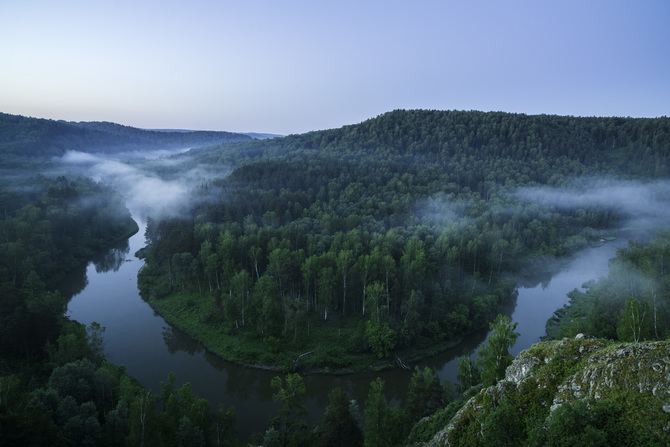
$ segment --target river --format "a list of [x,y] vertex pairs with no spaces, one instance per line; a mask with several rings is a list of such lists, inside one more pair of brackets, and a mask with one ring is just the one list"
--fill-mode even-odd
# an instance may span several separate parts
[[[270,419],[278,413],[279,405],[273,401],[270,381],[277,373],[248,368],[227,362],[209,353],[187,335],[166,323],[139,295],[136,274],[144,263],[133,254],[144,245],[144,225],[140,222],[140,231],[128,240],[102,254],[88,264],[84,271],[74,272],[64,284],[63,293],[71,298],[66,312],[69,317],[87,325],[94,321],[104,327],[105,353],[108,361],[125,365],[128,373],[138,379],[141,384],[158,393],[161,382],[166,380],[169,372],[175,372],[178,386],[187,381],[191,383],[195,395],[208,399],[213,410],[220,404],[235,407],[240,440],[246,441],[254,433],[264,431]],[[626,243],[624,238],[600,247],[584,250],[533,286],[518,288],[518,298],[503,311],[518,323],[517,331],[521,334],[512,350],[513,356],[538,341],[545,332],[545,323],[555,310],[568,302],[567,293],[587,281],[608,273],[608,259],[615,255],[616,247]],[[380,373],[368,373],[346,376],[311,375],[304,377],[308,393],[306,404],[310,412],[310,424],[321,418],[331,389],[339,386],[357,400],[362,414],[370,382],[379,374],[386,381],[388,398],[395,403],[401,402],[407,391],[410,375],[407,371],[393,370]],[[440,378],[456,382],[457,358],[463,355],[476,356],[476,351],[488,335],[484,329],[470,336],[457,347],[419,364],[421,368],[428,366],[437,372]]]

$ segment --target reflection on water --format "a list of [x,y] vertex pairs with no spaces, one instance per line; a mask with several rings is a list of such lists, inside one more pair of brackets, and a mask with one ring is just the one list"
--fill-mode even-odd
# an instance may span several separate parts
[[[105,328],[106,355],[111,362],[125,365],[127,372],[139,380],[141,384],[155,392],[160,391],[160,382],[166,380],[169,372],[174,372],[179,385],[187,381],[192,384],[194,394],[208,399],[214,410],[219,404],[235,407],[240,438],[245,443],[253,433],[264,431],[272,417],[277,415],[279,404],[273,400],[270,382],[279,372],[252,369],[227,362],[205,350],[202,345],[181,331],[170,326],[141,299],[137,287],[137,273],[143,262],[132,255],[144,245],[144,228],[130,239],[97,256],[88,266],[82,266],[64,282],[60,292],[71,298],[67,314],[86,325],[96,320]],[[517,330],[522,334],[513,350],[514,354],[536,342],[544,333],[544,325],[554,311],[568,301],[567,293],[585,282],[608,272],[607,260],[615,254],[616,246],[625,244],[626,238],[614,244],[607,244],[601,248],[586,250],[573,259],[556,266],[554,270],[542,269],[536,277],[526,275],[520,283],[519,294],[511,299],[501,311],[519,323]],[[402,405],[406,399],[411,372],[396,369],[379,373],[371,372],[348,376],[313,375],[304,377],[307,390],[306,406],[310,412],[308,422],[312,424],[322,417],[331,389],[340,387],[358,402],[362,412],[371,381],[379,375],[385,380],[387,396],[392,405]],[[436,357],[420,362],[419,367],[427,366],[438,372],[440,378],[455,382],[458,356],[474,356],[489,334],[486,329],[469,335],[457,346]]]
[[88,267],[84,264],[82,264],[71,271],[66,275],[61,283],[57,288],[61,295],[68,300],[75,296],[80,294],[88,285],[88,280],[86,272]]
[[178,329],[172,327],[168,325],[163,327],[162,336],[168,351],[171,355],[181,351],[185,352],[192,356],[197,353],[200,353],[204,351],[204,347],[202,345],[186,334]]
[[[90,262],[95,268],[95,273],[117,272],[121,266],[127,259],[127,255],[130,249],[129,244],[129,239],[118,242],[108,249],[101,252],[93,256]],[[81,293],[89,284],[87,272],[87,264],[81,264],[66,275],[58,288],[59,293],[68,300]]]
[[[572,258],[549,262],[538,262],[530,269],[520,275],[517,283],[519,287],[517,296],[504,305],[500,313],[509,317],[518,324],[516,329],[520,334],[515,345],[510,349],[510,353],[515,356],[539,341],[545,334],[545,324],[556,310],[569,302],[567,293],[582,286],[586,281],[605,275],[609,270],[608,260],[615,256],[617,248],[627,244],[628,236],[623,234],[618,240],[600,247],[585,249]],[[489,331],[484,329],[468,336],[460,345],[420,364],[421,367],[427,366],[436,371],[441,379],[456,382],[459,357],[466,356],[476,360],[478,351],[489,335]],[[534,270],[538,274],[534,276],[529,273]]]
[[112,271],[117,272],[122,264],[124,262],[129,251],[129,244],[127,239],[117,243],[109,249],[93,257],[92,261],[95,267],[97,273],[103,273]]

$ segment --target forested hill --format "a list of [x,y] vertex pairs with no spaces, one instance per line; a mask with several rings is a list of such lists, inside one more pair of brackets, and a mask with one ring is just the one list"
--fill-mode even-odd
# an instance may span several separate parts
[[194,149],[179,156],[183,163],[162,164],[157,170],[176,177],[197,166],[221,167],[222,176],[201,185],[189,217],[147,223],[146,265],[139,277],[140,291],[158,310],[225,358],[286,366],[303,352],[319,352],[300,361],[305,367],[356,367],[357,356],[368,354],[383,360],[397,354],[406,359],[424,348],[443,347],[467,333],[486,326],[517,287],[513,280],[526,268],[537,271],[539,258],[567,255],[593,243],[629,216],[619,201],[582,200],[571,203],[540,200],[526,189],[550,186],[573,198],[595,187],[606,189],[621,180],[661,178],[669,176],[670,119],[584,118],[493,113],[414,110],[391,112],[356,125],[275,139]]
[[61,155],[68,150],[92,152],[144,151],[154,149],[172,149],[204,146],[236,141],[247,141],[253,139],[246,135],[228,132],[201,131],[185,132],[170,132],[145,130],[107,122],[68,122],[26,117],[0,113],[0,155],[4,158],[25,157],[49,157]]
[[518,162],[540,163],[562,157],[584,165],[653,177],[662,177],[670,174],[670,118],[573,117],[569,116],[516,114],[499,112],[407,110],[395,110],[357,124],[334,129],[289,136],[284,138],[203,150],[198,162],[219,162],[228,163],[254,159],[260,156],[270,157],[315,150],[324,155],[349,158],[353,156],[385,159],[412,156],[414,162],[447,163],[465,157],[480,159],[509,159]]

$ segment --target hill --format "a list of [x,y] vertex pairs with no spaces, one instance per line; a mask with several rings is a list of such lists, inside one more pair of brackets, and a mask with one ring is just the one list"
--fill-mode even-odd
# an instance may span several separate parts
[[139,277],[140,292],[163,314],[223,357],[247,363],[287,366],[306,351],[314,355],[300,357],[301,368],[335,368],[345,370],[367,368],[370,357],[385,361],[399,355],[406,360],[456,343],[463,335],[488,325],[502,304],[514,299],[515,281],[526,270],[536,271],[542,259],[565,256],[600,240],[600,236],[625,221],[629,212],[620,201],[572,200],[558,202],[544,198],[559,190],[563,197],[579,198],[595,186],[607,191],[623,178],[645,180],[667,176],[670,147],[670,119],[583,118],[473,112],[397,110],[352,126],[279,138],[194,149],[157,169],[178,179],[186,170],[207,166],[231,173],[200,185],[188,218],[148,222],[146,264]]
[[66,150],[75,150],[87,152],[103,152],[144,151],[154,149],[174,149],[213,145],[227,142],[252,140],[247,135],[227,132],[200,131],[188,132],[169,132],[145,130],[107,122],[69,122],[25,117],[0,113],[0,157],[50,157],[62,155]]
[[[389,161],[417,162],[437,165],[444,168],[464,157],[494,161],[500,159],[533,165],[542,161],[550,162],[564,158],[586,166],[605,165],[616,170],[657,177],[670,175],[670,118],[579,117],[548,115],[529,115],[498,112],[418,110],[395,110],[356,124],[338,128],[237,145],[209,149],[200,155],[199,162],[215,163],[294,155],[317,154],[356,162],[361,158]],[[550,177],[541,176],[533,180],[543,183],[548,182]]]
[[[664,341],[631,344],[608,342],[580,335],[575,338],[537,344],[519,354],[507,371],[505,378],[492,387],[479,390],[425,446],[541,445],[666,446],[670,441],[670,385],[668,361],[670,357],[670,342]],[[415,428],[415,433],[431,424],[431,419],[426,419]]]

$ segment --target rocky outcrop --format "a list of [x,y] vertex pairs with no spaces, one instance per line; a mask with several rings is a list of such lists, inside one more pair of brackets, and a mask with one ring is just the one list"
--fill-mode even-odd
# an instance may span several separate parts
[[452,419],[445,429],[436,434],[428,445],[441,446],[451,446],[467,424],[480,424],[468,433],[482,434],[484,429],[483,420],[488,412],[506,399],[514,404],[519,416],[529,412],[544,414],[545,420],[549,420],[556,409],[563,405],[588,398],[592,402],[602,399],[624,399],[632,404],[626,406],[638,419],[656,421],[656,431],[670,440],[670,342],[649,342],[632,344],[608,342],[586,337],[580,334],[574,339],[540,343],[519,354],[507,369],[505,378],[492,387],[483,389],[466,403]]

